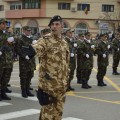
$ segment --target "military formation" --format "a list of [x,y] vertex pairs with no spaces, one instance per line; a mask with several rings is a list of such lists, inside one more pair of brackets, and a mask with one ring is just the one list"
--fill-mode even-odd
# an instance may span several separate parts
[[98,57],[97,58],[97,64],[98,68],[96,76],[97,86],[103,87],[108,85],[104,81],[104,77],[107,71],[107,67],[109,64],[109,54],[113,53],[113,66],[112,64],[113,71],[112,75],[119,75],[117,68],[119,64],[120,58],[120,31],[118,30],[115,34],[114,39],[110,40],[106,34],[100,34],[98,39],[92,39],[92,34],[89,32],[83,33],[79,33],[76,37],[74,29],[67,29],[63,34],[63,23],[62,18],[58,15],[52,17],[48,25],[50,27],[41,31],[41,35],[38,40],[34,38],[31,33],[31,28],[28,26],[23,26],[22,31],[23,31],[21,35],[16,35],[12,33],[7,25],[7,19],[0,19],[0,101],[5,100],[12,100],[6,93],[10,93],[12,92],[8,87],[13,69],[14,57],[16,53],[19,57],[19,76],[20,80],[21,96],[25,98],[29,97],[33,97],[34,95],[31,91],[31,80],[34,76],[34,71],[36,68],[36,64],[35,59],[37,55],[39,62],[39,81],[37,95],[40,105],[42,106],[41,109],[39,120],[61,120],[63,112],[63,105],[65,101],[66,92],[75,90],[71,84],[76,72],[77,83],[80,84],[82,89],[89,89],[93,87],[89,83],[90,76],[94,65],[94,56]]

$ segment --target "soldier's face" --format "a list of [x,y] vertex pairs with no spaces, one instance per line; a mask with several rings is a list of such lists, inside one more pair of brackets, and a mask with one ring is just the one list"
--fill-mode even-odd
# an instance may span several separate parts
[[86,35],[86,37],[85,35],[86,39],[90,39],[91,37],[91,35]]
[[1,30],[5,30],[6,28],[6,22],[4,22],[0,24],[0,28]]
[[70,39],[73,35],[73,32],[72,31],[68,31],[66,34],[66,36],[70,37]]
[[61,33],[63,26],[61,22],[60,21],[56,21],[52,23],[50,27],[51,29],[53,34],[57,34],[56,35]]
[[31,30],[25,30],[24,32],[26,36],[32,35],[31,34]]

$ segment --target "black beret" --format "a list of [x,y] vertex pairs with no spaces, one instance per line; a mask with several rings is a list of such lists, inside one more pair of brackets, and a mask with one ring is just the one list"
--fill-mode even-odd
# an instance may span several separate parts
[[48,25],[49,26],[55,21],[62,21],[62,19],[59,15],[55,15],[54,18],[53,16]]
[[0,18],[0,23],[6,22],[7,23],[9,22],[4,18]]
[[31,31],[31,28],[29,26],[25,26],[24,25],[23,30]]
[[86,31],[85,36],[88,35],[90,36],[92,34],[90,32],[87,32]]

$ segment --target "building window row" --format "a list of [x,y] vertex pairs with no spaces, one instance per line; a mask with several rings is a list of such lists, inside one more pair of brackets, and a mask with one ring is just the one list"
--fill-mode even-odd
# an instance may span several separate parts
[[[70,10],[71,8],[71,3],[65,3],[61,2],[63,3],[58,3],[58,10]],[[80,11],[90,11],[90,4],[77,4],[77,10]],[[103,4],[102,7],[102,12],[114,12],[114,5],[107,5]]]
[[24,0],[22,3],[23,9],[39,9],[41,4],[40,5],[41,1],[42,0]]

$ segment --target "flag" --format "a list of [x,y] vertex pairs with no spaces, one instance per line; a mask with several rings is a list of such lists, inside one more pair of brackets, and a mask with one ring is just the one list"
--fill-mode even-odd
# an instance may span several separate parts
[[88,5],[87,4],[83,4],[83,9],[86,15],[88,14]]

